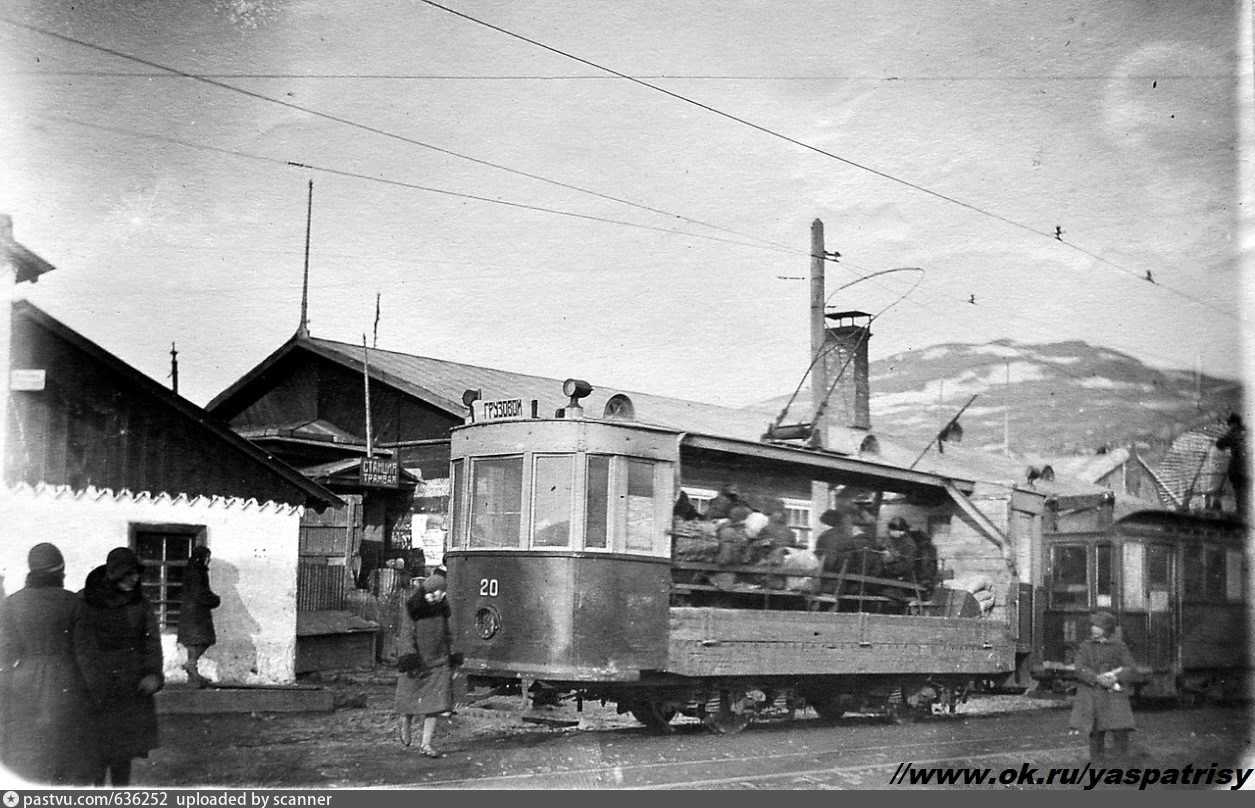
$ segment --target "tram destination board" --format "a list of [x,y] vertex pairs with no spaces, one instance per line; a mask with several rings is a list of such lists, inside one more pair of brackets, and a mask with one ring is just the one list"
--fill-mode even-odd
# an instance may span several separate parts
[[483,419],[489,421],[515,419],[523,417],[524,413],[523,399],[519,398],[514,399],[482,401],[482,407]]

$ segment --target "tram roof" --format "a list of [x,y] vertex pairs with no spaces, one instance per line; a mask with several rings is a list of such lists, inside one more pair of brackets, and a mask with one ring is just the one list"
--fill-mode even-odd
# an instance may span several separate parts
[[685,434],[680,445],[694,450],[754,458],[759,460],[806,467],[838,476],[848,476],[875,483],[889,490],[905,490],[922,488],[945,489],[949,483],[964,493],[971,493],[975,487],[972,481],[943,476],[924,471],[873,462],[827,451],[700,434]]

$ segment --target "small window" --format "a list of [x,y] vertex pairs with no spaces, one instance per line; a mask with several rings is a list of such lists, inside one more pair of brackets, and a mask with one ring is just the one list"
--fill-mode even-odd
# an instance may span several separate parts
[[466,537],[463,530],[464,518],[463,508],[464,502],[464,495],[462,485],[465,460],[459,459],[452,462],[450,485],[451,489],[450,505],[451,511],[451,533],[450,544],[459,547],[466,546]]
[[144,567],[141,583],[142,591],[152,606],[162,630],[176,630],[182,601],[183,575],[193,546],[204,543],[206,527],[190,525],[131,525],[132,546]]
[[571,520],[574,462],[573,455],[535,456],[532,485],[533,489],[532,519],[533,547],[569,547],[571,539]]
[[1205,598],[1207,589],[1206,581],[1207,575],[1207,566],[1204,556],[1204,549],[1201,545],[1191,544],[1183,547],[1183,593],[1185,598],[1191,600],[1200,600]]
[[627,540],[626,545],[628,550],[652,551],[655,538],[655,522],[654,473],[656,464],[650,460],[628,459],[627,507]]
[[1206,547],[1204,553],[1206,567],[1205,578],[1206,582],[1205,595],[1208,600],[1221,601],[1226,600],[1226,585],[1227,581],[1225,552],[1221,549],[1216,547]]
[[522,508],[522,485],[523,457],[475,459],[472,466],[472,481],[470,531],[468,548],[520,548]]
[[1088,567],[1086,547],[1073,545],[1056,545],[1051,548],[1051,570],[1050,603],[1053,608],[1078,608],[1083,609],[1089,607],[1088,586]]
[[1144,571],[1145,546],[1138,543],[1125,543],[1123,547],[1123,599],[1125,610],[1145,611],[1147,602]]
[[1102,609],[1110,609],[1115,607],[1113,602],[1115,575],[1112,560],[1112,549],[1110,545],[1101,544],[1095,547],[1096,598],[1095,607]]
[[603,455],[588,455],[587,460],[586,501],[585,518],[585,547],[601,549],[605,549],[608,542],[610,457]]
[[793,530],[796,538],[795,545],[802,547],[809,547],[812,530],[811,523],[811,507],[809,502],[803,504],[799,501],[785,501],[786,524]]
[[1243,600],[1243,556],[1241,550],[1227,550],[1225,554],[1227,559],[1226,570],[1226,599],[1230,602],[1239,602]]

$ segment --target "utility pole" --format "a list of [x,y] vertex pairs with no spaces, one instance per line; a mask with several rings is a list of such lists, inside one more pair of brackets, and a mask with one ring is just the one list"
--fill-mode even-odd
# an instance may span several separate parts
[[300,320],[297,336],[304,338],[309,336],[307,311],[308,297],[309,273],[310,239],[312,215],[312,195],[313,183],[311,178],[308,184],[307,213],[307,222],[305,244],[304,273],[303,278]]
[[369,375],[369,362],[366,336],[363,332],[363,366],[364,400],[366,443],[366,458],[373,458],[373,447]]
[[172,341],[170,353],[171,357],[171,368],[172,392],[178,395],[178,368],[176,343]]
[[[812,372],[812,412],[818,412],[827,395],[828,382],[825,363],[821,357],[826,341],[825,306],[825,272],[824,268],[825,254],[824,228],[821,220],[817,218],[812,222],[811,233],[810,321]],[[820,414],[815,421],[810,441],[812,446],[821,448],[827,444],[826,415]]]
[[1008,359],[1005,363],[1004,406],[1004,454],[1009,457],[1010,456],[1009,431],[1010,383],[1010,360]]

